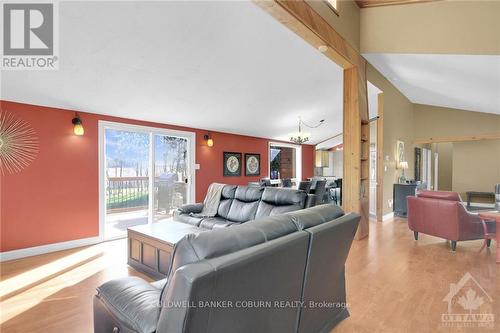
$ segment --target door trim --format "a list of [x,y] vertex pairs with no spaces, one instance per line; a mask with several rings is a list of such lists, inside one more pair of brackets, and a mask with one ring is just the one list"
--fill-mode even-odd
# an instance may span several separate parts
[[[302,176],[302,146],[297,144],[290,143],[286,143],[274,141],[268,141],[268,161],[267,170],[268,170],[267,174],[270,180],[271,174],[270,176],[271,169],[270,171],[271,155],[271,146],[275,146],[291,148],[295,149],[296,154],[295,158],[296,176],[291,180],[297,182],[303,181]],[[282,180],[280,176],[280,180]]]
[[[98,123],[98,183],[99,229],[99,237],[100,241],[115,239],[111,238],[106,239],[104,234],[106,213],[106,194],[104,186],[105,182],[105,172],[104,168],[105,154],[105,144],[104,135],[106,129],[110,129],[148,133],[150,136],[150,148],[149,155],[151,164],[151,158],[154,153],[153,144],[152,140],[156,134],[160,135],[175,136],[188,139],[189,148],[188,161],[190,180],[190,185],[188,189],[189,194],[187,200],[188,203],[194,203],[196,196],[196,173],[195,169],[196,153],[196,133],[194,132],[171,129],[166,128],[136,125],[124,123],[99,120]],[[151,207],[150,205],[148,223],[152,223]],[[120,238],[127,237],[125,236],[116,238]]]

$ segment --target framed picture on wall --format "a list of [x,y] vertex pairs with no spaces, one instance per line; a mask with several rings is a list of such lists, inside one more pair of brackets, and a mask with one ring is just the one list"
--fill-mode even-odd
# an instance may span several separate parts
[[260,154],[250,153],[246,153],[245,156],[245,176],[259,176],[260,174]]
[[406,161],[405,154],[405,145],[404,141],[397,140],[397,167],[400,168],[401,164],[401,162],[405,162]]
[[224,152],[223,155],[223,176],[241,176],[241,172],[242,168],[241,163],[242,158],[242,154],[241,153],[229,152]]

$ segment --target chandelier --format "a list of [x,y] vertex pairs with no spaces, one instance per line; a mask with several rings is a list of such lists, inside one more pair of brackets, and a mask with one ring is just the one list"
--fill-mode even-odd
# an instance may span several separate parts
[[299,116],[298,132],[292,133],[289,134],[289,140],[294,143],[298,144],[302,144],[309,141],[311,134],[306,132],[302,132],[302,125],[303,125],[309,128],[316,128],[323,124],[325,120],[320,120],[320,122],[315,126],[308,125],[308,124],[301,120]]

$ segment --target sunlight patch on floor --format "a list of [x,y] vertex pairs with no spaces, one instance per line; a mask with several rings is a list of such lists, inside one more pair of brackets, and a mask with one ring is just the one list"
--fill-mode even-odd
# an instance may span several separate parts
[[[4,299],[0,302],[1,313],[0,323],[4,323],[11,319],[43,302],[53,302],[62,301],[77,297],[81,291],[78,285],[84,283],[85,280],[94,275],[101,274],[103,282],[113,278],[128,275],[128,269],[125,263],[126,243],[122,241],[121,246],[110,246],[109,242],[92,246],[47,264],[14,276],[0,283],[1,296],[13,295]],[[51,296],[64,290],[65,288],[67,295],[58,295],[52,298]]]

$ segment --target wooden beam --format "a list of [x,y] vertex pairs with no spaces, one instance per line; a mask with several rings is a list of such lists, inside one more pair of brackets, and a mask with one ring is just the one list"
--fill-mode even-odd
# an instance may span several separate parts
[[[369,196],[368,176],[369,166],[368,158],[362,160],[362,145],[369,153],[369,123],[366,72],[366,60],[339,34],[317,13],[303,0],[279,0],[269,1],[253,0],[256,4],[315,48],[326,46],[323,54],[339,65],[344,69],[344,127],[343,131],[344,151],[343,196],[343,207],[346,212],[356,212],[362,216],[355,238],[360,239],[368,236]],[[362,128],[368,140],[361,141]],[[362,172],[366,174],[362,181]]]
[[412,144],[425,144],[436,143],[457,142],[470,141],[491,140],[500,139],[500,133],[489,133],[491,134],[486,134],[466,136],[460,136],[438,137],[434,137],[418,139],[414,140]]
[[329,48],[323,53],[328,57],[344,69],[355,66],[362,58],[360,54],[317,13],[303,0],[290,1],[282,0],[267,1],[265,0],[254,0],[255,3],[284,25],[301,37],[315,48],[322,46],[326,46]]
[[419,3],[423,3],[440,1],[442,0],[355,0],[356,4],[361,8],[366,8],[383,6],[398,5],[414,4]]

